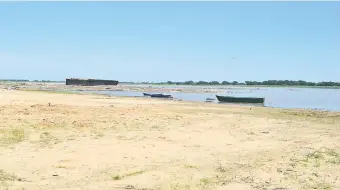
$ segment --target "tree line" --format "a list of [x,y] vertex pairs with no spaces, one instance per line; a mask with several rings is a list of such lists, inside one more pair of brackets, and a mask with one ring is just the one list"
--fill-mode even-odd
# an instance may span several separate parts
[[301,80],[296,81],[292,80],[268,80],[260,82],[258,81],[247,81],[243,82],[233,81],[221,81],[223,82],[215,81],[198,81],[196,82],[191,80],[189,81],[181,82],[177,82],[171,81],[155,83],[149,82],[142,82],[142,84],[159,84],[180,85],[245,85],[249,86],[254,85],[262,86],[260,85],[269,86],[340,86],[340,82],[331,82],[333,81],[325,82],[309,82]]
[[172,85],[170,84],[181,85],[246,85],[245,83],[241,83],[237,81],[230,82],[226,81],[218,82],[220,81],[209,81],[211,82],[204,81],[200,81],[196,82],[192,81],[178,82],[167,81],[166,83],[161,83],[164,84],[168,84]]

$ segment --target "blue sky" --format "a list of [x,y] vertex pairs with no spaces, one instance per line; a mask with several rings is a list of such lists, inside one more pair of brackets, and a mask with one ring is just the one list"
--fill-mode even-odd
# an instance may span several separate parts
[[223,80],[234,81],[280,79],[316,81],[340,81],[340,2],[24,2],[20,3],[0,3],[0,78],[6,78],[63,80],[68,77],[76,77],[114,79],[121,81],[148,81]]

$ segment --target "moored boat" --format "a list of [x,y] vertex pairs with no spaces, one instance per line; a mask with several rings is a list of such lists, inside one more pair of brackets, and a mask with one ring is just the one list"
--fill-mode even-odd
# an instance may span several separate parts
[[161,96],[163,94],[155,94],[143,93],[144,96],[153,96],[151,95]]
[[170,95],[156,94],[143,93],[144,96],[148,96],[158,98],[172,98],[172,96]]
[[211,98],[206,98],[205,102],[212,102],[216,100]]
[[172,98],[172,96],[170,95],[156,94],[151,94],[151,97],[160,98]]
[[220,96],[216,95],[216,97],[218,100],[218,101],[222,102],[239,103],[264,103],[265,99],[264,98],[250,97],[240,97],[224,96]]

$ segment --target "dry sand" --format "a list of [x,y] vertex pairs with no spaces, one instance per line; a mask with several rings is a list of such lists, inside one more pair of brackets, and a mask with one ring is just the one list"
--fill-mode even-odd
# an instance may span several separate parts
[[0,95],[0,189],[73,189],[101,189],[218,189],[242,190],[255,189],[340,189],[340,114],[335,112],[324,112],[224,105],[201,103],[180,102],[142,98],[107,97],[96,95],[83,95],[1,90]]

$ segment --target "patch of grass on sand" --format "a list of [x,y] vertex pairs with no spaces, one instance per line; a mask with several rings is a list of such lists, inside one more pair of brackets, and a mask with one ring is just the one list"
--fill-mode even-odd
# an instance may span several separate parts
[[17,177],[15,176],[16,175],[10,174],[1,169],[0,170],[0,181],[13,181],[17,180]]
[[322,148],[318,150],[317,150],[306,155],[306,157],[302,160],[301,161],[306,168],[308,165],[308,163],[314,163],[315,168],[316,167],[320,167],[322,163],[323,164],[328,164],[326,163],[335,164],[340,164],[340,154],[338,153],[334,150],[326,148]]
[[331,190],[333,189],[332,185],[331,185],[327,183],[317,183],[309,185],[306,187],[304,188],[311,189],[326,190]]
[[64,165],[58,165],[56,166],[55,167],[55,168],[62,169],[72,169],[75,167]]
[[199,167],[195,165],[192,165],[188,164],[184,166],[187,168],[192,169],[198,169]]
[[105,136],[103,132],[97,131],[92,131],[93,134],[95,138],[100,138]]
[[54,144],[58,144],[60,141],[60,140],[52,135],[48,132],[43,132],[42,134],[41,132],[40,139],[40,143],[45,146],[49,146]]
[[330,190],[334,188],[331,183],[324,182],[324,175],[321,171],[336,166],[331,166],[334,164],[340,164],[340,154],[335,151],[335,150],[327,148],[320,148],[309,153],[298,159],[291,158],[291,163],[289,164],[289,168],[279,168],[276,170],[284,175],[284,179],[291,182],[293,181],[298,182],[302,189],[317,189]]
[[203,178],[201,179],[200,180],[200,184],[204,186],[209,184],[210,182],[211,184],[211,179],[209,178]]
[[221,162],[217,162],[217,163],[214,168],[215,171],[221,173],[225,173],[227,170],[227,168],[223,166]]
[[23,129],[19,128],[15,128],[17,129],[0,130],[0,145],[10,145],[18,143],[24,141],[25,137],[25,133]]
[[121,180],[123,177],[118,174],[115,175],[111,177],[113,181],[114,180]]
[[124,175],[121,175],[117,174],[110,177],[114,180],[120,180],[126,177],[137,176],[135,175],[140,175],[146,172],[146,170],[139,170],[137,171],[131,172]]
[[340,154],[336,152],[333,150],[330,149],[326,151],[327,154],[330,158],[326,161],[329,163],[333,164],[340,165]]
[[327,162],[332,164],[339,165],[340,165],[340,157],[337,157],[331,160],[328,160]]
[[170,189],[175,190],[175,189],[178,190],[189,190],[190,189],[190,185],[186,184],[175,183],[170,185]]
[[136,171],[128,173],[125,175],[126,177],[139,175],[144,173],[147,171],[143,170],[138,170],[140,171]]

